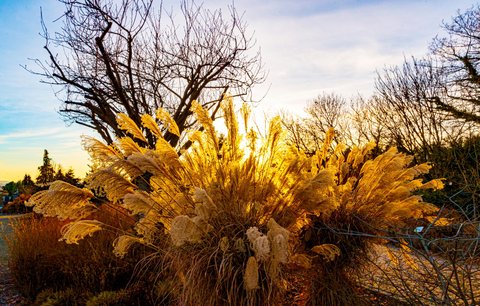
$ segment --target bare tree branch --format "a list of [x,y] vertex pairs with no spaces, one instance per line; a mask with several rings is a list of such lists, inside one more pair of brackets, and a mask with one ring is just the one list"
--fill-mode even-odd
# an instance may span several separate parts
[[[255,42],[247,33],[246,24],[232,5],[226,14],[220,10],[211,11],[189,0],[181,1],[180,16],[165,11],[161,3],[157,6],[153,0],[124,0],[120,1],[106,0],[59,0],[65,7],[65,13],[57,20],[62,23],[62,30],[53,35],[49,33],[42,16],[42,27],[48,59],[44,62],[35,60],[41,71],[31,71],[42,76],[42,82],[57,86],[60,90],[56,93],[63,103],[60,111],[67,122],[80,124],[96,130],[108,142],[112,142],[114,135],[123,137],[123,132],[116,127],[116,113],[121,112],[128,114],[137,125],[141,125],[141,115],[145,113],[153,114],[161,106],[171,113],[181,131],[194,124],[190,109],[193,100],[197,100],[216,114],[220,100],[227,89],[231,95],[250,99],[251,87],[263,81],[265,76],[259,52],[253,50]],[[167,133],[166,138],[174,146],[178,141],[178,137]],[[153,137],[148,145],[154,146]]]

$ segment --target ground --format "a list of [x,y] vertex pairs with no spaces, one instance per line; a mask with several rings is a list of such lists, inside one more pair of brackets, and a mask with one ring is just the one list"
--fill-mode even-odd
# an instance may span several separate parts
[[9,273],[8,266],[8,250],[6,246],[5,242],[2,238],[3,235],[8,233],[9,229],[8,225],[9,219],[10,219],[16,216],[0,216],[0,305],[21,305],[22,300],[20,295],[15,291],[12,280]]

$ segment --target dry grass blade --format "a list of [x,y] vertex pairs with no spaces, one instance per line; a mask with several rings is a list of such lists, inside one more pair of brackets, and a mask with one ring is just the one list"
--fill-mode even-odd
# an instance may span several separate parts
[[207,110],[202,107],[201,104],[196,101],[192,101],[191,109],[194,114],[195,114],[196,118],[205,130],[208,136],[208,140],[211,141],[214,146],[215,150],[218,151],[219,149],[219,144],[217,135],[215,129],[213,125],[213,122]]
[[100,141],[94,138],[87,136],[82,136],[82,144],[83,148],[87,151],[92,158],[98,162],[102,162],[106,163],[114,161],[123,158],[121,153],[111,146],[107,145]]
[[320,255],[328,262],[335,260],[335,258],[341,254],[341,252],[339,248],[335,245],[331,244],[323,244],[321,245],[313,246],[312,251],[315,253]]
[[251,256],[248,260],[247,263],[244,276],[245,288],[247,290],[252,290],[257,289],[259,285],[259,280],[258,282],[259,277],[257,259],[256,261],[255,257]]
[[87,189],[82,189],[62,181],[56,181],[51,184],[49,189],[38,192],[32,196],[26,204],[28,206],[34,206],[34,211],[49,216],[55,216],[64,219],[78,219],[89,215],[96,207],[90,203],[90,199],[94,197],[93,193]]
[[103,223],[99,221],[95,220],[81,220],[75,221],[67,224],[61,229],[62,238],[66,243],[73,244],[78,244],[78,241],[83,239],[87,236],[92,236],[96,232],[102,230]]
[[128,180],[125,176],[115,172],[111,169],[106,168],[98,170],[89,176],[89,182],[88,186],[94,189],[99,187],[104,189],[108,199],[114,202],[116,202],[123,198],[127,193],[133,193],[136,186]]
[[116,118],[119,128],[126,131],[134,137],[147,143],[147,141],[141,130],[131,118],[127,115],[123,113],[119,113]]
[[163,137],[162,133],[155,120],[151,115],[147,114],[143,114],[141,118],[142,124],[144,127],[151,131],[153,135],[155,135],[156,138],[161,138]]
[[169,132],[179,137],[180,137],[180,132],[178,127],[175,121],[165,109],[161,108],[156,111],[157,119],[161,121],[166,128],[167,128]]
[[144,149],[139,146],[132,138],[128,137],[123,137],[118,139],[118,143],[117,145],[123,152],[123,156],[128,156],[134,153],[143,153]]
[[130,248],[136,243],[142,243],[141,239],[137,237],[129,235],[121,235],[114,240],[113,245],[114,249],[113,251],[115,255],[121,258],[123,258],[127,253]]

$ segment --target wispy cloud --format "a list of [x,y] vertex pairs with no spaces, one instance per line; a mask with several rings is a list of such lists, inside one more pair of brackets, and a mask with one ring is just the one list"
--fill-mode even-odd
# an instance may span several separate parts
[[0,144],[12,141],[23,141],[26,139],[28,139],[49,136],[59,137],[60,134],[64,137],[62,129],[58,128],[46,128],[38,130],[21,130],[16,132],[4,134],[0,134]]
[[[467,1],[337,1],[306,1],[300,1],[296,9],[291,8],[291,12],[277,13],[277,1],[262,1],[262,5],[241,6],[247,10],[246,17],[250,27],[254,29],[258,44],[261,48],[267,67],[270,71],[267,83],[258,92],[270,85],[270,90],[264,102],[260,104],[262,109],[290,109],[297,112],[303,108],[307,101],[324,91],[333,91],[348,97],[360,93],[368,96],[373,92],[375,73],[386,65],[400,64],[405,56],[422,56],[427,50],[430,40],[441,31],[440,26],[443,19],[447,19],[456,14],[457,8],[468,8],[471,4]],[[279,1],[289,7],[287,1]],[[302,10],[308,11],[302,14]]]

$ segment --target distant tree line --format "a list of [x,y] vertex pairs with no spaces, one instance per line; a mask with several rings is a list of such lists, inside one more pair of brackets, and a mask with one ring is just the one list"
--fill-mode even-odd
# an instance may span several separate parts
[[59,180],[67,182],[73,185],[78,185],[80,181],[75,175],[73,170],[71,167],[65,174],[63,168],[59,165],[55,167],[54,166],[47,150],[44,150],[43,160],[43,164],[38,167],[39,174],[36,179],[37,185],[41,186],[45,186],[54,181]]
[[75,176],[73,169],[71,167],[65,174],[63,168],[59,165],[55,166],[52,161],[47,150],[44,150],[43,161],[42,165],[37,168],[39,173],[34,182],[29,174],[25,174],[23,179],[18,181],[12,181],[4,185],[3,190],[7,193],[2,200],[3,204],[2,213],[23,213],[28,211],[24,204],[24,202],[28,200],[30,196],[40,190],[46,189],[51,182],[58,180],[64,181],[76,186],[81,186],[81,180]]

